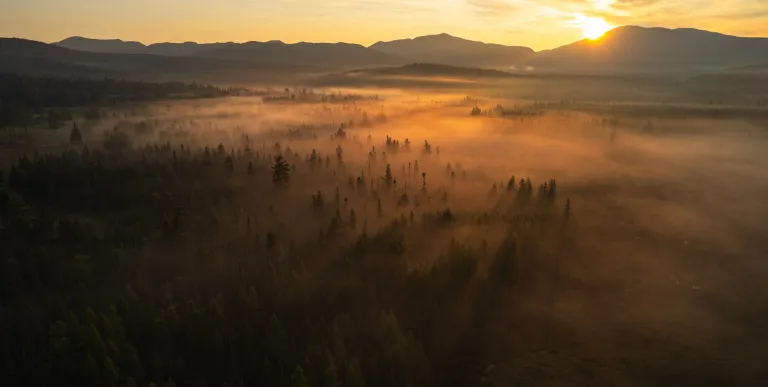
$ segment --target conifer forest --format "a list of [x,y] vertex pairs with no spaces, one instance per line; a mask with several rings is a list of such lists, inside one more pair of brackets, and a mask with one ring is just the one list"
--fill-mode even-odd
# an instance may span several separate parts
[[0,146],[0,386],[161,387],[289,386],[296,387],[554,386],[756,386],[768,379],[765,273],[768,181],[761,171],[768,163],[765,131],[721,118],[639,117],[614,107],[569,101],[528,101],[441,92],[291,88],[223,89],[201,85],[87,81],[5,80]]

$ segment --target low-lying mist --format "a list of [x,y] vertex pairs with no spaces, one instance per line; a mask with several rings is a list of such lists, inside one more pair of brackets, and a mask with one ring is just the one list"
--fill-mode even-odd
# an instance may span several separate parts
[[[88,313],[119,313],[124,333],[94,325],[103,339],[134,349],[141,373],[121,362],[119,382],[156,383],[172,379],[179,385],[392,385],[585,385],[758,385],[766,379],[766,275],[768,198],[768,131],[752,122],[734,118],[641,116],[607,105],[601,109],[562,102],[547,104],[503,97],[495,90],[472,97],[448,91],[373,89],[340,89],[334,102],[302,102],[303,93],[277,102],[255,97],[173,102],[105,109],[102,120],[80,122],[84,146],[67,144],[66,134],[48,135],[45,151],[65,149],[65,156],[29,156],[36,168],[17,162],[14,190],[34,208],[50,206],[59,231],[49,250],[66,261],[89,255],[92,265],[78,281],[44,273],[33,287],[63,293],[60,303],[76,317],[74,324],[63,311],[45,315],[69,328],[87,324]],[[72,247],[61,241],[61,221],[76,221],[112,244],[100,251],[92,241]],[[86,347],[41,356],[96,357]],[[44,185],[47,168],[62,168],[55,187]],[[21,336],[31,339],[49,330],[43,323]],[[27,273],[16,264],[5,263],[4,272]],[[5,311],[23,310],[6,296]],[[19,255],[22,245],[4,238]],[[97,258],[114,248],[110,259]]]

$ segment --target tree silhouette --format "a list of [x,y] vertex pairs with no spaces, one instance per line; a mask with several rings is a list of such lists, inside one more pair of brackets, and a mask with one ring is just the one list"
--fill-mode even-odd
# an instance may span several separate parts
[[342,165],[343,163],[343,150],[341,146],[342,145],[338,145],[336,149],[337,161],[338,165]]
[[387,164],[384,177],[382,178],[384,181],[385,187],[390,188],[392,187],[393,183],[393,176],[392,176],[390,164]]
[[76,144],[82,143],[82,136],[80,131],[76,123],[77,122],[73,122],[73,127],[70,133],[70,141],[71,143]]
[[282,155],[277,155],[274,160],[274,164],[272,167],[272,180],[275,186],[285,186],[290,183],[291,171],[290,165],[287,162]]
[[507,184],[507,191],[515,191],[515,187],[516,181],[514,174],[510,179]]

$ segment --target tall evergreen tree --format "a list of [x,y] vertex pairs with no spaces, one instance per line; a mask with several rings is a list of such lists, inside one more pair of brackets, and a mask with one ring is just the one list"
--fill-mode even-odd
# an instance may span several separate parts
[[76,123],[77,122],[73,122],[73,127],[70,133],[70,142],[74,144],[78,144],[82,142],[82,136],[80,131]]
[[393,184],[393,178],[390,164],[387,164],[384,177],[382,178],[384,181],[385,185],[387,188],[391,188]]
[[272,176],[273,183],[277,186],[285,186],[290,183],[291,171],[290,166],[287,162],[282,155],[277,155],[274,160],[275,162],[272,168],[273,171]]

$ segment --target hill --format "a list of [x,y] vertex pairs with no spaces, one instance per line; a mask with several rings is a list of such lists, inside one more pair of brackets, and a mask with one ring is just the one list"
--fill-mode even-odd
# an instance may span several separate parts
[[35,41],[12,38],[0,38],[0,70],[6,72],[31,75],[45,75],[99,77],[107,76],[129,79],[158,80],[196,80],[212,82],[243,82],[271,80],[275,81],[284,76],[291,76],[320,70],[304,66],[293,66],[286,64],[257,63],[252,61],[225,60],[205,57],[179,57],[142,54],[126,54],[102,53],[72,50],[59,46]]
[[444,33],[437,35],[424,36],[411,39],[405,39],[386,42],[379,42],[369,47],[375,50],[382,52],[407,58],[419,62],[424,62],[469,67],[504,68],[521,65],[534,54],[533,50],[527,47],[498,45],[468,40],[456,37]]
[[135,54],[146,53],[147,47],[141,43],[133,41],[125,41],[117,39],[104,40],[84,38],[85,37],[74,36],[53,44],[57,46],[74,50],[91,52],[112,53],[118,53]]
[[120,40],[103,40],[72,37],[56,43],[54,45],[75,50],[93,52],[131,54],[144,54],[183,57],[194,57],[246,61],[264,63],[321,66],[348,67],[383,65],[401,65],[407,63],[407,59],[367,48],[358,44],[336,43],[306,43],[286,44],[280,41],[235,43],[214,43],[202,44],[194,42],[174,43],[158,43],[147,46],[137,42],[127,42]]
[[275,42],[251,42],[239,44],[220,46],[216,46],[193,53],[190,56],[266,62],[271,63],[332,66],[341,67],[352,67],[376,65],[401,65],[407,63],[408,59],[370,49],[360,45],[343,43],[305,43],[287,44],[277,41]]
[[677,29],[655,28],[646,28],[634,26],[618,27],[605,34],[602,38],[595,40],[586,39],[551,50],[539,52],[529,60],[529,64],[538,68],[553,69],[588,70],[598,71],[603,70],[651,71],[668,70],[697,70],[702,71],[768,62],[768,38],[746,38],[687,28]]

